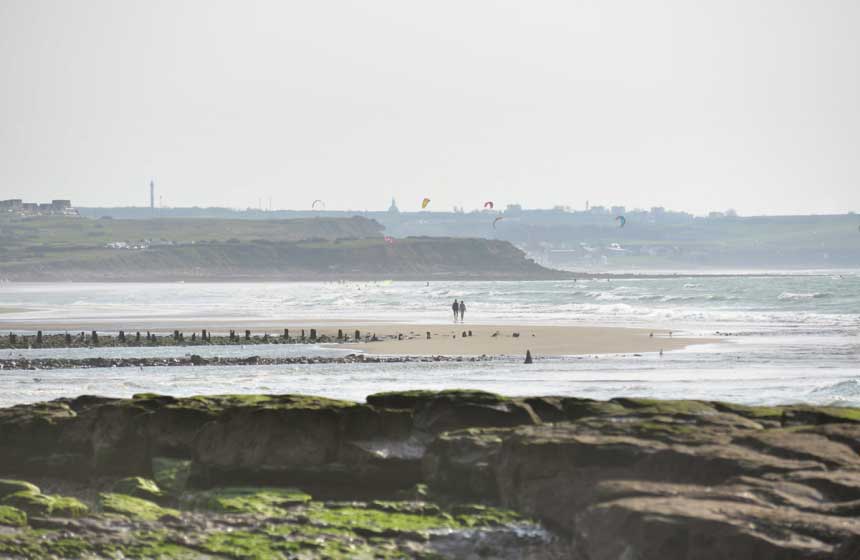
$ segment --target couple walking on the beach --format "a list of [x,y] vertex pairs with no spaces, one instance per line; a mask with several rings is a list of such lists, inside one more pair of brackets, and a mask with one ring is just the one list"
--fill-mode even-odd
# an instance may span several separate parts
[[458,312],[459,314],[459,318],[462,323],[466,309],[464,301],[459,302],[455,299],[452,305],[452,309],[454,317],[454,321],[457,322],[458,318]]

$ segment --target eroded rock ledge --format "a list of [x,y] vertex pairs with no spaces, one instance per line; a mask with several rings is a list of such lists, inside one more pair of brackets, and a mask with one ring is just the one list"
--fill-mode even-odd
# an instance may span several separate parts
[[0,557],[58,557],[297,558],[336,557],[573,558],[579,560],[663,560],[681,558],[855,559],[860,551],[860,410],[806,406],[748,407],[715,402],[620,399],[605,401],[557,397],[508,398],[476,391],[410,392],[371,395],[365,404],[297,395],[238,395],[177,398],[147,394],[128,399],[85,397],[0,409],[0,503]]

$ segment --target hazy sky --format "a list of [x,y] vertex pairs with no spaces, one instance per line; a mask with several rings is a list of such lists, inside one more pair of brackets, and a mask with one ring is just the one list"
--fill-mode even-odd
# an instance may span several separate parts
[[329,209],[382,209],[394,195],[402,209],[416,209],[423,196],[432,198],[431,209],[478,206],[486,199],[535,207],[594,204],[657,205],[698,213],[733,207],[743,214],[860,211],[860,4],[857,0],[569,1],[364,0],[360,1],[0,0],[0,198],[70,198],[78,205],[145,205],[151,176],[165,205],[263,206],[308,208],[314,198],[324,198]]

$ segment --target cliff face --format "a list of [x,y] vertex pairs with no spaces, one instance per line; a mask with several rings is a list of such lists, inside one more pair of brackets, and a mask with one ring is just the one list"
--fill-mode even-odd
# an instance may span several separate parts
[[52,252],[18,262],[8,262],[0,267],[0,276],[13,280],[61,281],[66,280],[236,280],[269,279],[293,280],[340,279],[541,279],[562,277],[562,273],[543,268],[525,257],[524,253],[506,242],[476,239],[416,238],[388,241],[382,238],[327,240],[322,239],[293,242],[263,240],[154,246],[141,250],[107,249]]
[[0,534],[0,556],[46,557],[76,538],[73,557],[158,545],[178,557],[335,557],[338,550],[350,557],[451,557],[673,560],[695,558],[854,559],[860,549],[860,410],[812,407],[746,407],[717,402],[616,399],[607,402],[555,397],[510,398],[474,391],[412,392],[371,395],[365,404],[294,395],[220,396],[183,398],[142,394],[132,399],[85,397],[0,410],[0,475],[23,478],[59,493],[49,494],[22,480],[0,480],[0,524],[17,527]]

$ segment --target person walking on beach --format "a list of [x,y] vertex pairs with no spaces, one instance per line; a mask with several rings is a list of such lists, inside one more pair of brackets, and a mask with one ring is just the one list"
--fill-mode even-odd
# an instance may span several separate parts
[[461,300],[459,304],[459,307],[460,321],[463,322],[466,309],[465,303]]
[[452,307],[454,318],[456,324],[457,320],[459,309],[458,301],[455,299],[452,305]]

